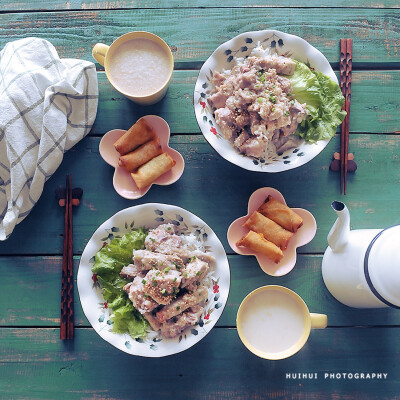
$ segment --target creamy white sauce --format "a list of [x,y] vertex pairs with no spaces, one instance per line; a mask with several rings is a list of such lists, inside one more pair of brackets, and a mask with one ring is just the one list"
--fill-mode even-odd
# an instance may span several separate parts
[[112,55],[108,67],[108,72],[114,84],[122,91],[133,96],[145,96],[154,93],[163,87],[170,75],[170,62],[167,52],[158,44],[149,39],[141,38],[135,38],[125,42],[116,49]]
[[257,349],[269,353],[278,353],[287,350],[299,341],[305,331],[302,307],[293,299],[284,293],[277,291],[269,292],[257,293],[249,300],[243,313],[242,330],[243,334],[247,339],[249,343]]

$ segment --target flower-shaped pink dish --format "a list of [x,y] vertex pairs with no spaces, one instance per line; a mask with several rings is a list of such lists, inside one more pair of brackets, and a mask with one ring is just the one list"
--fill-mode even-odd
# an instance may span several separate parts
[[317,227],[315,219],[309,211],[298,208],[292,208],[296,213],[301,216],[303,220],[303,224],[290,240],[287,249],[283,251],[284,256],[281,261],[277,264],[272,261],[266,256],[260,253],[256,253],[253,251],[244,247],[237,247],[235,243],[250,231],[242,225],[249,218],[251,214],[261,206],[269,195],[282,203],[286,204],[285,200],[282,194],[275,189],[268,187],[257,189],[251,196],[248,205],[248,214],[235,220],[230,226],[227,233],[228,242],[233,250],[237,253],[243,255],[254,255],[263,271],[269,275],[274,276],[281,276],[290,272],[296,264],[296,249],[310,242],[315,236]]
[[[100,142],[99,148],[100,154],[107,163],[115,168],[115,172],[113,178],[113,186],[118,194],[127,199],[137,199],[145,195],[152,185],[147,186],[141,190],[138,189],[132,177],[128,172],[118,165],[119,154],[115,149],[113,144],[127,131],[119,129],[115,129],[106,133]],[[153,128],[160,139],[160,143],[163,151],[169,154],[176,162],[175,166],[169,171],[158,178],[152,183],[160,185],[169,185],[177,181],[182,175],[184,168],[184,160],[181,154],[169,146],[170,131],[169,126],[163,118],[154,115],[142,116]]]

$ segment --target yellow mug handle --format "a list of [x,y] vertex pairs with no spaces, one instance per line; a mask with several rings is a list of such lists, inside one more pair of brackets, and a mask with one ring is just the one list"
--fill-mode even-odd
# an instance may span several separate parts
[[322,329],[327,327],[327,321],[328,323],[327,315],[323,314],[310,313],[311,321],[311,328],[313,328]]
[[108,50],[110,46],[106,45],[102,43],[97,43],[93,48],[92,53],[92,55],[103,67],[105,62],[105,57]]

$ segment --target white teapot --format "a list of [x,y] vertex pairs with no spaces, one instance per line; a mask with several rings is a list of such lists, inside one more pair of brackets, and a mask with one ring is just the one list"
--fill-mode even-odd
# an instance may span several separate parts
[[359,308],[371,308],[392,307],[400,309],[400,225],[390,227],[386,229],[370,229],[350,230],[350,214],[344,203],[335,200],[331,206],[337,214],[338,218],[328,235],[328,247],[325,252],[322,264],[322,274],[325,284],[332,295],[339,301],[348,306]]

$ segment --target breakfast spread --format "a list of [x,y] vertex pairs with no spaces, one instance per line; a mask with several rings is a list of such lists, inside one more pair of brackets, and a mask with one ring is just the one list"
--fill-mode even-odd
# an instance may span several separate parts
[[282,250],[286,249],[291,238],[303,224],[303,219],[289,207],[274,198],[270,194],[264,202],[242,225],[250,231],[235,244],[238,246],[243,246],[260,253],[264,254],[269,258],[276,263],[280,262],[284,255]]
[[170,170],[177,162],[167,153],[163,152],[160,141],[151,125],[143,118],[141,118],[113,144],[120,155],[118,165],[130,173],[138,188],[140,190],[153,183],[156,179]]
[[[257,44],[246,57],[228,57],[233,61],[229,70],[211,70],[207,82],[202,84],[201,105],[205,113],[212,109],[212,118],[202,114],[201,120],[211,126],[210,130],[215,136],[218,128],[224,137],[242,154],[251,158],[254,163],[274,163],[274,157],[296,147],[299,157],[304,155],[300,148],[304,142],[313,143],[332,137],[346,114],[341,110],[343,98],[338,85],[329,77],[292,58],[272,53]],[[152,229],[140,228],[113,239],[97,252],[92,272],[96,274],[104,298],[108,303],[113,332],[147,340],[160,340],[186,337],[187,327],[197,336],[196,325],[203,327],[202,316],[208,316],[206,309],[212,287],[214,267],[218,268],[215,259],[195,242],[187,226],[183,233],[178,227],[182,220],[166,220],[160,210],[156,210],[158,226]],[[240,228],[234,242],[228,240],[231,244],[254,251],[262,268],[268,274],[278,276],[288,273],[293,267],[296,259],[296,247],[309,242],[315,234],[316,226],[314,218],[305,210],[297,210],[301,216],[285,204],[279,192],[272,190],[274,196],[265,192],[255,210],[244,219],[240,218]],[[169,136],[168,123],[166,134],[160,135],[159,121],[151,115],[138,120],[130,129],[120,136],[110,130],[108,135],[118,155],[117,165],[102,151],[103,158],[114,167],[119,166],[114,177],[130,176],[141,193],[161,176],[172,169],[177,161],[165,151]],[[170,61],[164,48],[152,40],[133,37],[111,46],[106,56],[110,59],[106,69],[111,83],[125,95],[134,97],[147,96],[156,91],[170,78]],[[286,300],[271,297],[271,313],[283,314],[290,309]],[[303,224],[303,217],[306,226],[295,240],[295,246],[287,247]],[[266,339],[282,345],[279,328],[275,337],[270,336]],[[251,318],[258,319],[265,310],[260,308]],[[152,74],[159,70],[158,79],[153,79]],[[271,331],[270,321],[263,326]],[[271,269],[272,262],[281,265]],[[299,336],[293,326],[292,333]],[[286,250],[288,255],[282,263]],[[258,334],[250,331],[249,336]]]
[[[317,395],[331,390],[338,396],[347,389],[361,397],[372,388],[343,385],[338,390],[324,381],[312,386],[296,382],[291,371],[333,374],[344,369],[392,367],[396,344],[394,340],[399,315],[393,310],[357,312],[334,302],[357,308],[400,308],[400,253],[396,252],[400,229],[393,217],[396,191],[396,118],[392,91],[396,82],[392,34],[360,38],[360,26],[334,29],[350,19],[343,10],[329,18],[322,12],[309,13],[317,22],[309,24],[303,6],[292,9],[289,26],[316,44],[316,49],[301,38],[275,31],[244,32],[211,52],[212,44],[247,25],[260,26],[266,9],[228,12],[189,6],[182,15],[187,20],[180,30],[176,11],[127,6],[118,12],[64,12],[68,20],[63,24],[51,13],[39,15],[39,24],[22,23],[37,20],[37,13],[10,14],[9,36],[28,36],[30,30],[53,38],[63,60],[49,43],[31,38],[12,42],[1,53],[3,115],[0,139],[1,199],[0,240],[8,239],[1,251],[5,282],[2,329],[6,351],[2,359],[11,367],[5,377],[25,376],[31,379],[22,389],[14,378],[4,386],[5,395],[26,393],[53,397],[61,389],[44,381],[55,368],[68,379],[86,362],[72,390],[67,383],[60,388],[73,395],[112,393],[148,397],[171,396],[171,387],[183,387],[172,395],[179,398],[201,393],[203,397],[275,394],[302,392]],[[269,359],[288,358],[303,347],[312,328],[323,328],[326,315],[310,314],[305,303],[281,288],[250,296],[240,315],[237,305],[253,287],[282,282],[300,292],[316,312],[330,311],[334,329],[315,334],[302,355],[287,363],[261,363],[240,350],[238,336],[253,354]],[[360,172],[350,184],[355,189],[348,199],[354,214],[351,225],[347,207],[339,201],[331,203],[338,219],[325,213],[334,173],[327,171],[331,155],[340,141],[340,152],[333,155],[340,164],[341,187],[346,195],[346,173],[349,169],[349,147],[359,153]],[[81,201],[69,175],[59,203],[65,210],[56,214],[49,201],[59,176],[71,168],[86,191],[72,232],[72,209]],[[82,39],[114,41],[110,46],[95,45],[103,51],[101,66],[68,58],[75,55],[89,56]],[[151,19],[153,28],[169,39],[170,47],[142,32],[132,32],[116,39],[124,27],[146,25]],[[355,119],[349,125],[353,39],[341,39],[339,55],[334,46],[340,32],[355,36],[353,91]],[[215,327],[212,333],[189,353],[160,362],[136,359],[129,363],[118,351],[142,357],[163,357],[183,351],[201,341]],[[53,293],[62,260],[61,313],[54,316]],[[57,341],[73,338],[75,293],[73,267],[78,263],[79,307],[75,307],[75,346]],[[172,51],[178,66],[167,100],[155,107],[138,107],[127,99],[149,106],[162,99],[173,71]],[[69,154],[41,200],[42,188],[61,163],[62,156],[83,138],[83,143]],[[325,148],[336,131],[335,138],[322,155],[304,168],[276,176],[248,172],[277,173],[306,164]],[[38,202],[26,229],[20,228],[9,242],[8,235]],[[209,220],[222,242],[205,222],[189,216],[190,212],[164,203],[180,204]],[[287,10],[276,10],[266,21],[285,25]],[[315,241],[316,222],[308,210],[286,207],[286,201],[292,206],[309,207],[319,219],[319,234]],[[395,396],[395,382],[372,390]],[[31,361],[48,368],[41,374],[29,374]],[[269,187],[256,197],[249,193],[266,184],[277,187],[288,197]],[[99,118],[91,131],[96,115],[99,83],[101,88]],[[39,306],[27,304],[26,292],[39,300]],[[187,160],[187,172],[179,183],[185,161],[174,148],[180,150]],[[97,333],[118,350],[114,351],[95,338]],[[355,229],[361,218],[363,227],[380,226],[376,229]],[[64,234],[57,234],[64,211]],[[226,223],[237,217],[230,234]],[[336,129],[347,111],[341,132]],[[132,387],[123,384],[133,374]],[[100,223],[104,216],[116,212],[107,221]],[[15,279],[10,270],[27,278]],[[218,383],[229,374],[231,382]],[[377,16],[388,19],[386,9]],[[11,6],[22,11],[26,4]],[[53,30],[59,26],[67,27],[68,31]],[[199,127],[194,125],[192,105]],[[100,225],[91,237],[93,224]],[[365,16],[378,14],[365,9]],[[365,171],[373,165],[374,175]],[[154,385],[153,395],[146,389]]]
[[[395,2],[351,4],[346,2],[282,3],[275,9],[265,2],[223,3],[80,2],[31,3],[6,1],[2,8],[3,44],[12,40],[0,54],[1,87],[0,160],[0,256],[2,267],[1,325],[2,359],[1,398],[69,398],[80,397],[158,399],[335,398],[398,398],[400,303],[400,222],[397,199],[399,195],[400,97],[396,96],[399,79],[398,22]],[[99,52],[95,65],[88,62],[96,41]],[[346,197],[346,177],[355,159],[360,169],[349,176]],[[147,28],[161,35],[169,44],[147,36]],[[49,37],[55,46],[31,36]],[[54,192],[67,173],[67,185]],[[277,31],[280,27],[303,38]],[[170,82],[171,86],[164,101],[160,102]]]

